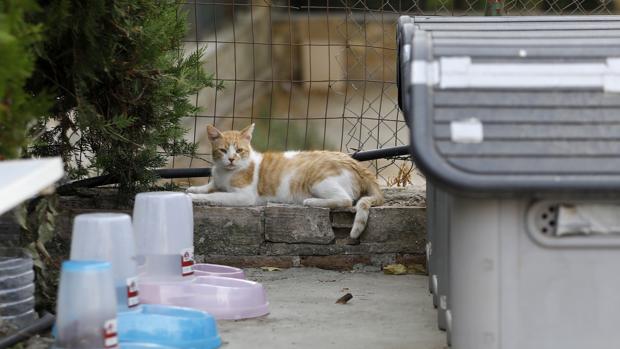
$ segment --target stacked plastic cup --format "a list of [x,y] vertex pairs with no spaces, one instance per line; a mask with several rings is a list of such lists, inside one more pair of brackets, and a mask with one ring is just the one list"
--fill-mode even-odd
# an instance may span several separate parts
[[145,260],[139,279],[139,285],[143,303],[162,304],[194,308],[209,312],[218,319],[240,319],[261,316],[268,313],[268,304],[263,286],[255,282],[244,280],[243,272],[236,268],[207,264],[197,265],[194,272],[193,245],[193,210],[191,198],[184,193],[172,192],[153,192],[137,194],[135,201],[133,219],[139,257]]
[[124,311],[139,306],[139,298],[137,286],[137,270],[135,246],[130,215],[118,213],[92,213],[77,215],[74,221],[70,256],[71,260],[98,260],[110,262],[113,274],[119,311]]
[[110,263],[99,261],[66,261],[62,265],[60,282],[57,303],[56,338],[54,348],[62,349],[66,348],[77,349],[101,349],[114,348],[118,347],[116,298]]
[[142,272],[150,277],[166,279],[181,279],[193,276],[194,253],[193,248],[193,214],[191,198],[185,194],[176,192],[149,192],[136,195],[133,214],[133,221],[138,253],[142,259]]
[[95,259],[109,262],[112,269],[118,304],[118,336],[122,347],[143,347],[147,348],[170,347],[193,349],[208,349],[220,347],[221,342],[214,318],[205,312],[195,310],[161,306],[140,305],[134,237],[130,215],[115,213],[94,213],[79,215],[74,219],[71,260]]

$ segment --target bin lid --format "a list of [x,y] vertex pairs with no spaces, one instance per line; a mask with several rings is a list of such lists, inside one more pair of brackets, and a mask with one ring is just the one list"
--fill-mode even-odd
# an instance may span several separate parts
[[[450,19],[431,18],[439,24],[455,23],[452,30],[423,30],[415,26],[408,38],[410,43],[410,59],[405,63],[401,62],[401,93],[406,115],[410,120],[412,153],[417,164],[431,179],[463,192],[520,193],[582,191],[604,193],[620,190],[620,72],[620,32],[616,29],[578,29],[581,23],[602,23],[579,17],[574,23],[560,17],[562,21],[545,23],[549,28],[537,31],[475,30],[463,31],[455,26],[464,24]],[[469,18],[467,23],[485,24],[484,19]],[[503,23],[494,18],[490,23]],[[509,19],[506,23],[520,23]],[[411,27],[411,21],[402,25]],[[575,29],[565,29],[572,24]]]
[[[507,16],[495,17],[473,16],[462,17],[454,16],[401,16],[398,21],[397,36],[398,63],[397,68],[398,104],[401,110],[406,113],[408,106],[405,98],[406,90],[401,88],[401,82],[407,71],[407,66],[411,58],[414,30],[430,31],[435,38],[451,38],[452,40],[501,38],[509,31],[521,38],[547,37],[552,34],[558,37],[571,38],[588,38],[592,36],[605,37],[617,37],[620,33],[620,16],[606,15],[604,16]],[[405,116],[408,126],[410,120]]]

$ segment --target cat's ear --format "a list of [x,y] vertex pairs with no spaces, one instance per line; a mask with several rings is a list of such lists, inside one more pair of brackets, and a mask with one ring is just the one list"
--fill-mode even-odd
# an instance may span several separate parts
[[222,137],[222,134],[215,126],[211,125],[207,125],[207,133],[209,141],[213,142],[219,138]]
[[255,125],[253,122],[252,124],[248,126],[242,130],[240,132],[243,137],[249,141],[251,141],[253,132],[255,127]]

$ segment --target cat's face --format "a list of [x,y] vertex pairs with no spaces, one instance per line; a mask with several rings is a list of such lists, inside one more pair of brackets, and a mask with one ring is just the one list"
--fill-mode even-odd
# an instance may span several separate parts
[[212,146],[212,154],[215,166],[221,168],[232,171],[238,169],[247,167],[250,163],[251,143],[252,133],[254,129],[254,123],[240,131],[229,131],[221,132],[213,126],[207,125],[207,134]]

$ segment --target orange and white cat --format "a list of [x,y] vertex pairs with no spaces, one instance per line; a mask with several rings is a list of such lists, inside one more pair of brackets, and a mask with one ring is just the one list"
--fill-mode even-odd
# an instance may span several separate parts
[[252,149],[251,142],[254,123],[240,131],[229,131],[221,132],[213,126],[207,126],[207,134],[212,146],[214,163],[211,180],[207,185],[188,188],[188,192],[194,201],[226,206],[245,206],[258,205],[270,202],[301,204],[308,206],[329,208],[352,207],[356,200],[356,215],[350,236],[355,244],[365,228],[371,206],[384,203],[383,195],[373,175],[356,161],[344,153],[325,151],[296,151],[260,153]]

